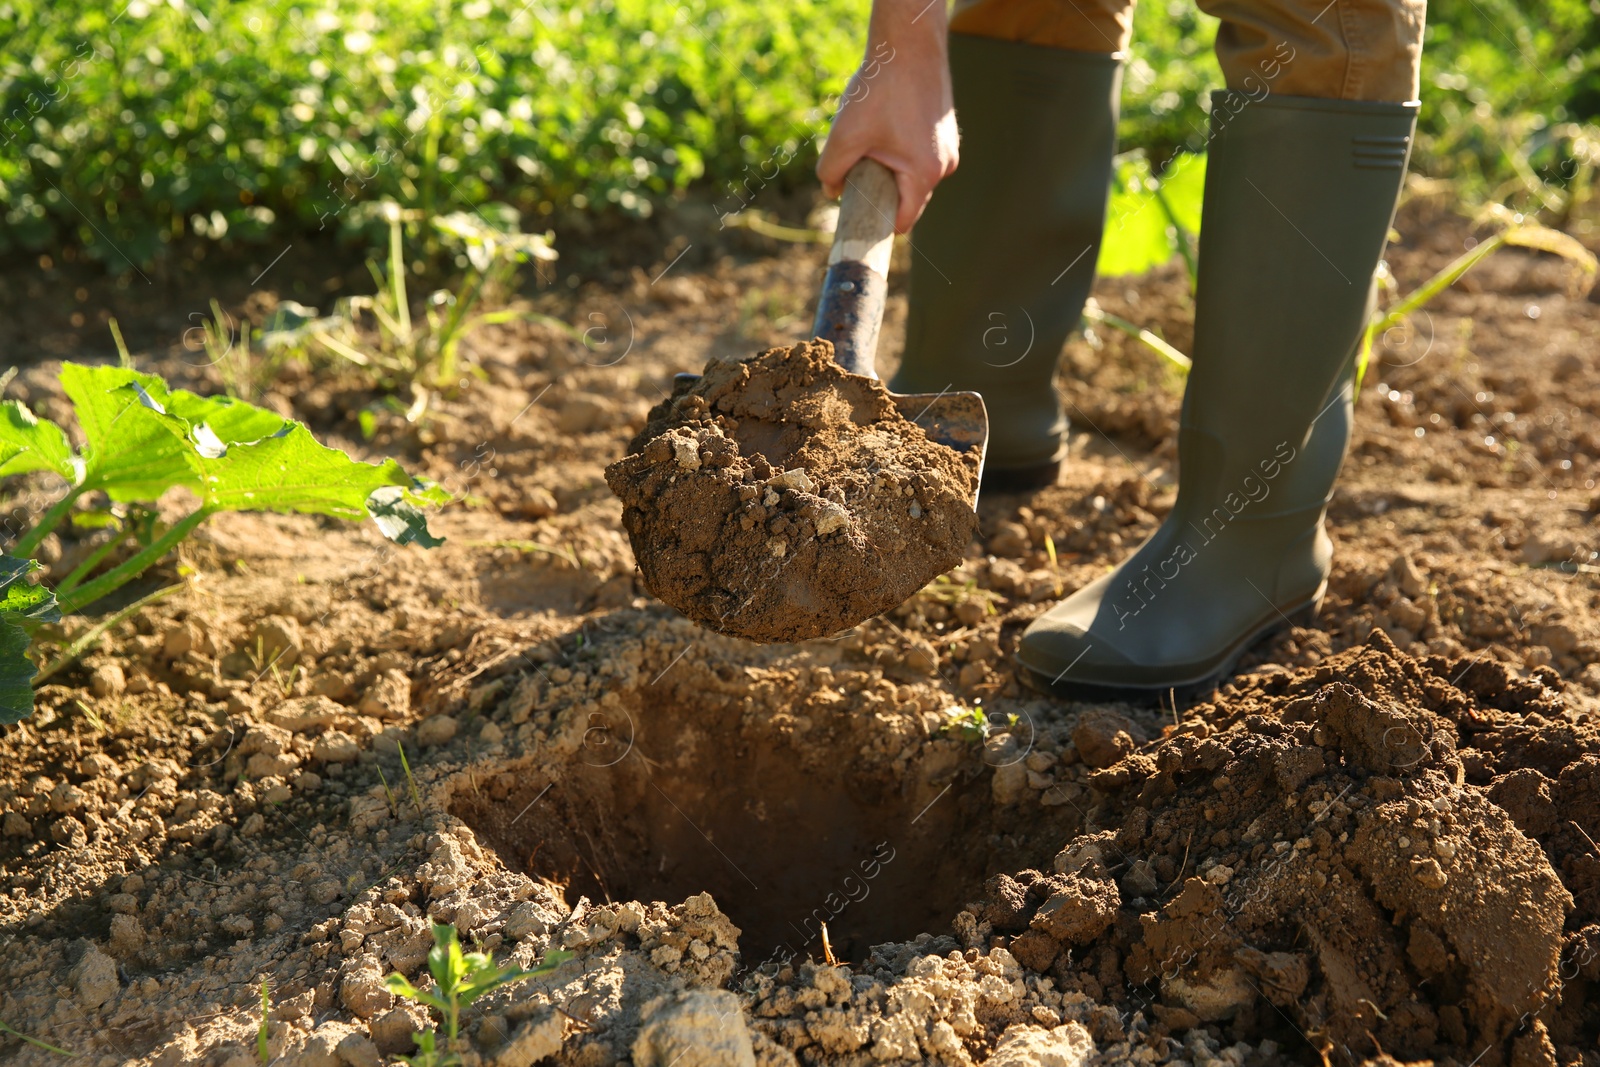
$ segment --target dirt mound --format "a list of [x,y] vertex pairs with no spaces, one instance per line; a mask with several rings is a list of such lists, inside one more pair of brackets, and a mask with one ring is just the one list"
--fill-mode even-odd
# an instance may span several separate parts
[[[1096,997],[1154,1016],[1171,1032],[1205,1024],[1250,1042],[1287,1024],[1323,1058],[1356,1061],[1378,1054],[1503,1063],[1509,1037],[1520,1030],[1544,1033],[1560,980],[1565,922],[1575,903],[1557,870],[1572,861],[1545,852],[1525,829],[1555,834],[1554,795],[1581,792],[1600,759],[1576,758],[1552,785],[1531,769],[1514,770],[1485,789],[1468,781],[1466,767],[1485,765],[1461,734],[1466,723],[1494,737],[1492,701],[1517,688],[1547,714],[1561,713],[1559,694],[1537,682],[1473,664],[1412,661],[1377,632],[1371,641],[1308,670],[1272,676],[1227,701],[1233,722],[1219,729],[1210,708],[1088,779],[1104,798],[1087,821],[1110,828],[1076,840],[1056,858],[1053,875],[1028,872],[998,880],[964,918],[978,944],[1003,934],[1016,958]],[[1594,729],[1569,726],[1552,732],[1584,735],[1571,754],[1600,742]],[[1483,691],[1457,689],[1449,680],[1481,683]],[[1572,816],[1594,816],[1573,797]],[[1585,863],[1569,884],[1593,875]]]
[[924,431],[898,413],[881,382],[841,370],[826,341],[766,351],[747,361],[713,359],[694,388],[657,406],[624,459],[606,469],[607,482],[624,504],[623,516],[647,589],[689,617],[717,631],[764,642],[793,641],[829,635],[897,605],[960,561],[978,526],[969,504],[978,479],[974,460],[929,440]]

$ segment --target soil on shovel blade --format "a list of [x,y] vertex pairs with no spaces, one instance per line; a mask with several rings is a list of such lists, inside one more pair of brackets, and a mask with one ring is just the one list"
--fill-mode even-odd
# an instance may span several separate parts
[[977,484],[977,459],[939,444],[897,410],[881,382],[838,368],[829,343],[821,340],[768,350],[744,361],[713,359],[694,388],[657,406],[625,458],[606,470],[607,481],[624,505],[623,517],[646,587],[658,598],[714,631],[764,642],[805,640],[832,634],[898,605],[960,561],[978,526],[969,503]]

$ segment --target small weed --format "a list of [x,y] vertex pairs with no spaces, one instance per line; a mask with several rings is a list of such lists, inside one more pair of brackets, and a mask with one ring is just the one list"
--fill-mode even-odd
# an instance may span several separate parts
[[268,980],[263,979],[260,989],[261,1018],[257,1034],[257,1051],[259,1062],[265,1067],[271,1061],[269,1041],[270,995]]
[[1046,532],[1044,545],[1054,581],[1054,595],[1058,597],[1062,596],[1063,588],[1060,577],[1059,562],[1056,545],[1052,536]]
[[[521,232],[519,213],[507,204],[483,204],[476,213],[458,212],[436,218],[421,210],[404,210],[392,201],[375,206],[388,231],[388,255],[385,265],[369,262],[376,292],[342,300],[332,315],[307,321],[301,331],[329,355],[370,371],[386,389],[409,384],[441,389],[455,389],[460,376],[458,361],[460,343],[475,327],[519,319],[523,313],[510,310],[473,314],[484,297],[503,296],[512,290],[521,264],[556,259],[548,235]],[[429,244],[437,237],[456,250],[465,272],[457,291],[438,289],[428,296],[423,322],[412,318],[404,243],[407,223],[430,223]],[[363,421],[363,433],[376,424],[371,418]]]
[[398,805],[393,791],[389,785],[382,769],[381,765],[377,765],[378,774],[386,796],[388,805],[392,816],[398,817]]
[[952,734],[960,740],[975,743],[984,740],[988,735],[989,725],[980,708],[967,709],[958,706],[948,710],[947,714],[949,718],[942,728],[943,732]]
[[411,797],[416,808],[419,813],[423,810],[418,790],[403,745],[397,744],[399,756],[406,778]]
[[977,601],[983,605],[985,616],[997,615],[996,606],[1005,598],[994,590],[980,587],[974,578],[958,582],[943,574],[921,589],[918,594],[941,604],[952,606],[968,601]]
[[[997,728],[998,722],[994,714],[984,711],[981,698],[974,701],[974,707],[968,708],[957,705],[947,711],[948,718],[941,731],[954,735],[958,739],[973,744],[985,742]],[[1015,726],[1020,719],[1016,714],[1006,716],[1005,723],[1007,728]]]
[[432,989],[418,989],[402,974],[389,974],[385,984],[391,993],[422,1003],[437,1013],[445,1029],[443,1050],[439,1046],[439,1033],[434,1028],[415,1035],[419,1051],[406,1061],[416,1067],[444,1067],[462,1062],[455,1050],[458,1037],[461,1010],[477,998],[502,986],[553,971],[570,957],[569,953],[554,949],[533,969],[525,970],[515,965],[497,966],[487,953],[464,953],[453,925],[433,924],[435,946],[428,955],[429,970],[434,982]]
[[293,695],[294,688],[298,681],[301,673],[301,667],[298,663],[291,667],[288,672],[280,671],[275,660],[269,666],[269,670],[283,697],[287,699]]
[[547,554],[571,564],[573,568],[580,571],[585,569],[583,564],[574,547],[569,543],[564,546],[551,546],[529,540],[504,539],[491,541],[467,541],[462,544],[472,547],[484,547],[513,549],[528,554]]
[[1390,330],[1399,326],[1483,260],[1503,247],[1520,247],[1558,255],[1574,268],[1572,290],[1575,295],[1584,295],[1593,287],[1600,260],[1573,237],[1540,224],[1499,204],[1492,204],[1480,214],[1477,221],[1496,227],[1496,232],[1453,260],[1383,314],[1373,317],[1363,337],[1356,377],[1358,389],[1366,370],[1374,344]]

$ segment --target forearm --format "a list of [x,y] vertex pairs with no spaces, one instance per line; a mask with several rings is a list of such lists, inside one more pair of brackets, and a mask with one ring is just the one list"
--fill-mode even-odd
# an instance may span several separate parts
[[869,21],[866,51],[862,67],[863,71],[870,69],[874,63],[881,65],[901,60],[916,64],[947,66],[947,13],[945,0],[874,0]]
[[838,196],[847,170],[862,157],[872,157],[895,172],[901,200],[895,228],[907,231],[923,208],[934,185],[957,166],[958,144],[948,66],[946,0],[874,0],[863,62],[849,82],[817,168],[827,193]]

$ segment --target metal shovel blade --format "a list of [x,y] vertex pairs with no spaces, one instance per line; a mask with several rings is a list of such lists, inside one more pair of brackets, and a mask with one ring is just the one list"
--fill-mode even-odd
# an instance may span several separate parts
[[[981,480],[988,436],[988,418],[982,397],[976,392],[962,391],[937,393],[889,394],[901,416],[921,427],[932,441],[947,446],[964,455],[975,452],[977,459],[977,475]],[[975,510],[979,494],[975,487],[968,502]]]

